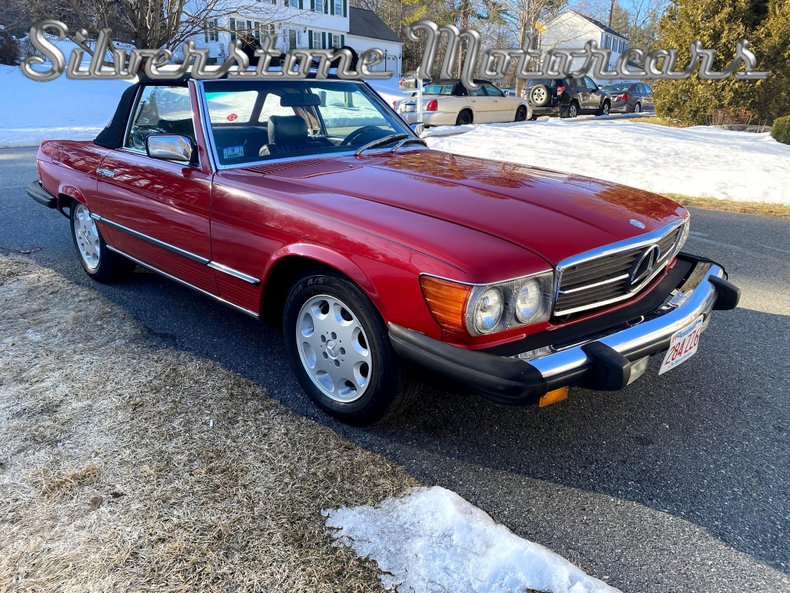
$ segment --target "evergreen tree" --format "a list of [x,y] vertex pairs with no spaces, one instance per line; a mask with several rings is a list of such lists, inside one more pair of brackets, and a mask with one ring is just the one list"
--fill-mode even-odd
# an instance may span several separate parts
[[760,26],[755,44],[755,50],[760,60],[760,69],[770,72],[769,78],[757,85],[757,108],[763,120],[770,121],[781,116],[790,115],[790,0],[772,0],[769,5],[766,17]]
[[[714,66],[715,71],[724,69],[734,57],[735,45],[738,40],[745,38],[754,44],[759,29],[768,12],[768,0],[674,0],[662,20],[660,28],[659,47],[679,49],[677,69],[685,68],[690,59],[690,44],[696,40],[701,41],[704,47],[717,50],[717,56]],[[738,81],[733,78],[717,81],[699,80],[695,72],[690,79],[679,81],[658,80],[654,86],[657,110],[660,115],[678,119],[690,124],[708,124],[713,110],[720,108],[746,108],[759,112],[761,98],[757,92],[758,84],[753,81]],[[786,5],[790,0],[779,0]]]

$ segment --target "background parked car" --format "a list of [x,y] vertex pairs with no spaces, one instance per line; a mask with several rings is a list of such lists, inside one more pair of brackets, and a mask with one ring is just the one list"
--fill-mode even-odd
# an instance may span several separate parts
[[535,79],[527,81],[526,92],[526,97],[531,107],[533,119],[540,115],[551,115],[558,114],[562,117],[575,117],[579,114],[588,113],[599,115],[607,115],[611,107],[611,98],[607,92],[601,88],[588,76],[577,79],[570,78],[560,79]]
[[603,87],[611,97],[611,112],[636,113],[654,110],[653,92],[652,88],[643,83],[629,81],[625,82],[613,83]]
[[[412,74],[407,74],[401,77],[399,81],[399,88],[402,90],[414,90],[417,86],[417,82],[415,74],[411,73]],[[423,86],[430,84],[431,80],[430,78],[423,78]]]
[[[426,126],[447,125],[466,125],[474,123],[487,123],[521,121],[526,120],[529,116],[529,103],[524,99],[513,96],[508,96],[491,82],[480,80],[474,81],[481,86],[476,89],[468,89],[458,80],[434,81],[423,89],[423,122]],[[394,102],[394,107],[404,120],[410,123],[418,123],[417,100],[415,96]]]

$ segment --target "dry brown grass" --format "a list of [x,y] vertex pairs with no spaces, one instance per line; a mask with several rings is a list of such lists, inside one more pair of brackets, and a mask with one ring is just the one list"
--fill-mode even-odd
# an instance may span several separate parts
[[642,116],[644,117],[632,118],[627,118],[622,120],[631,123],[644,123],[664,126],[669,127],[676,127],[680,128],[685,127],[689,127],[688,124],[685,124],[679,120],[664,117],[654,116]]
[[729,212],[752,214],[784,218],[790,218],[790,206],[784,204],[727,200],[723,199],[708,197],[694,197],[670,193],[663,195],[684,205],[705,209]]
[[145,333],[122,309],[109,304],[92,291],[72,285],[53,272],[21,259],[0,258],[0,515],[0,592],[184,591],[365,592],[381,590],[373,564],[357,558],[349,549],[334,547],[325,532],[321,508],[374,503],[416,484],[402,469],[346,441],[329,430],[297,416],[268,399],[260,387],[208,361],[165,347]]

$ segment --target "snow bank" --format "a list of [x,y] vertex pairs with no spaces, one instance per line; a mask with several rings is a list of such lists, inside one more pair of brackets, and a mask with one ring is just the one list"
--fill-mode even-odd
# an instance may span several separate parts
[[713,127],[672,128],[622,119],[578,118],[574,121],[554,118],[532,122],[473,126],[466,134],[441,137],[429,135],[426,139],[432,148],[455,153],[527,164],[604,179],[659,193],[676,193],[692,196],[790,204],[790,146],[778,143],[766,133],[760,134],[724,130]]
[[92,139],[108,123],[114,112],[121,94],[130,82],[113,80],[103,81],[70,80],[64,75],[50,82],[36,82],[25,77],[17,67],[0,65],[0,143],[0,147],[25,146],[34,146],[47,139],[59,138],[78,140]]
[[614,593],[618,590],[590,576],[560,556],[539,545],[516,536],[505,527],[494,522],[488,515],[453,492],[440,487],[417,488],[405,497],[387,499],[377,507],[365,506],[324,511],[328,526],[341,544],[352,547],[359,556],[374,559],[383,573],[380,578],[384,587],[395,589],[400,593],[443,593],[450,591],[469,593],[525,593],[527,588],[556,593]]

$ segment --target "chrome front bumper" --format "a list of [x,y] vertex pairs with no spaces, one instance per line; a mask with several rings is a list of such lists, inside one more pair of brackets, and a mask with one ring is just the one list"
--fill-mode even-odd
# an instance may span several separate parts
[[532,352],[506,356],[456,347],[393,324],[389,328],[393,346],[400,355],[430,370],[471,387],[493,399],[505,403],[525,405],[535,404],[546,392],[568,385],[576,385],[599,390],[615,390],[624,388],[644,371],[643,359],[668,348],[673,334],[689,325],[702,315],[706,324],[713,309],[733,309],[738,304],[739,290],[728,282],[726,272],[719,264],[685,255],[694,262],[687,276],[657,308],[630,321],[618,330],[600,331],[593,335],[580,335]]

